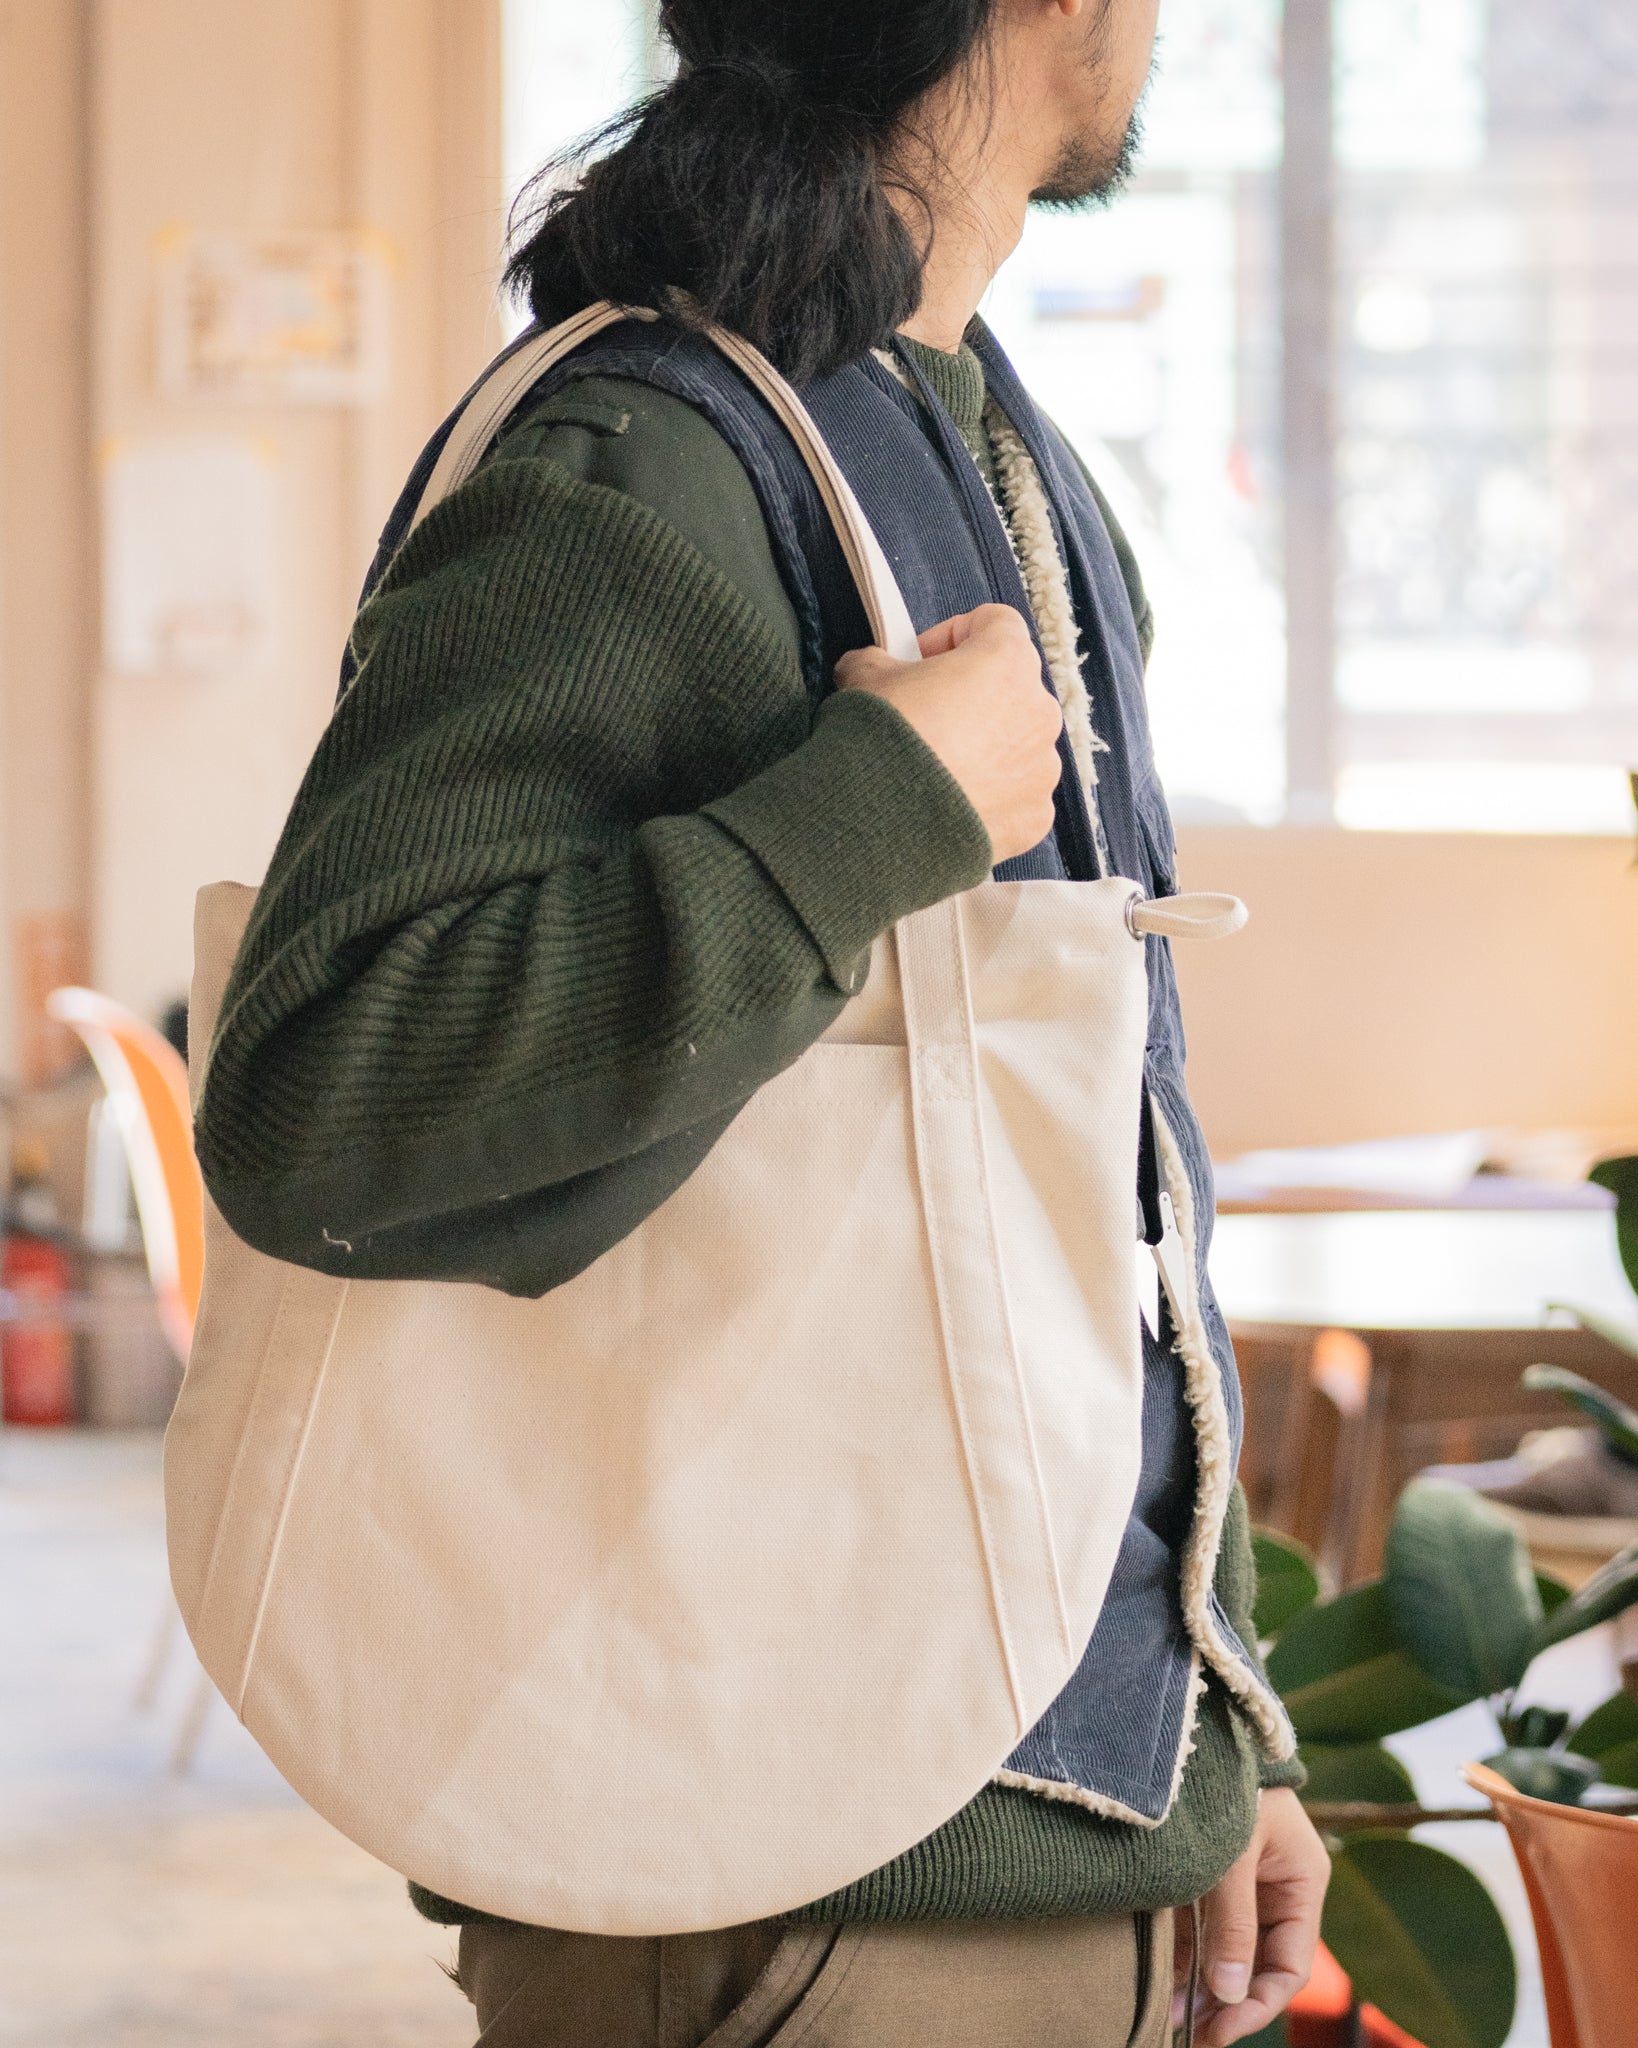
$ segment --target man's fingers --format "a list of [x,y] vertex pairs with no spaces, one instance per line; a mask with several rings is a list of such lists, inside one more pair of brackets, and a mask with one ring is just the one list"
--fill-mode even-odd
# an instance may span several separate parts
[[980,633],[1001,633],[1028,637],[1028,627],[1021,614],[1015,608],[991,603],[939,623],[917,636],[923,657],[930,659],[956,650]]
[[1293,1793],[1281,1790],[1264,1793],[1252,1846],[1204,1903],[1204,1994],[1199,2010],[1203,2048],[1228,2048],[1266,2028],[1308,1982],[1313,1965],[1331,1863]]
[[1208,2048],[1228,2048],[1262,2029],[1287,2008],[1311,1977],[1317,1944],[1316,1916],[1309,1905],[1309,1888],[1298,1883],[1264,1888],[1260,1908],[1266,1915],[1273,1906],[1277,1914],[1262,1926],[1254,1973],[1247,1995],[1237,2002],[1217,1992],[1218,2003],[1226,2009],[1212,2015],[1202,2034]]
[[835,666],[835,685],[840,690],[875,687],[899,666],[883,651],[874,647],[847,652]]
[[964,615],[942,621],[918,635],[918,643],[923,657],[930,659],[949,653],[967,637],[968,618]]
[[1268,1914],[1271,1903],[1279,1909],[1263,1925],[1259,1963],[1260,1972],[1295,1979],[1295,1989],[1302,1989],[1312,1974],[1319,1938],[1318,1916],[1307,1889],[1293,1890],[1296,1895],[1287,1900],[1276,1893],[1272,1903],[1265,1893],[1264,1910]]
[[1280,1988],[1268,1988],[1273,1982],[1265,1974],[1259,1974],[1248,1997],[1233,2006],[1214,2013],[1196,2035],[1205,2048],[1228,2048],[1264,2029],[1287,2008],[1301,1986],[1286,1979],[1280,1980]]
[[1249,1857],[1242,1858],[1204,1901],[1201,1980],[1215,1999],[1226,2008],[1236,2006],[1247,1997],[1257,1956],[1259,1928],[1259,1909],[1256,1867]]

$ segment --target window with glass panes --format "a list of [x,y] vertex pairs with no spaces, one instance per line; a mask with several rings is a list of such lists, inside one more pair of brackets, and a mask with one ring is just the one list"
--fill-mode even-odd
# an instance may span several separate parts
[[[1334,820],[1360,828],[1618,832],[1631,824],[1627,767],[1638,764],[1638,111],[1638,6],[1621,0],[1166,0],[1141,173],[1109,212],[1035,215],[983,308],[1041,402],[1086,455],[1138,545],[1161,625],[1149,687],[1161,772],[1181,818]],[[562,142],[606,119],[659,76],[660,50],[648,0],[616,0],[594,11],[566,0],[508,0],[508,158],[514,184]]]

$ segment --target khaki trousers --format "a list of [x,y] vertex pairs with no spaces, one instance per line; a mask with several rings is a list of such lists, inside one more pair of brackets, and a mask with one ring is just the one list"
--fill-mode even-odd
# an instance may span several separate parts
[[784,1928],[770,1922],[679,1938],[613,1939],[510,1926],[468,1926],[460,1937],[459,1981],[476,2008],[482,2048],[853,2048],[1163,2048],[1171,2041],[1172,1915]]

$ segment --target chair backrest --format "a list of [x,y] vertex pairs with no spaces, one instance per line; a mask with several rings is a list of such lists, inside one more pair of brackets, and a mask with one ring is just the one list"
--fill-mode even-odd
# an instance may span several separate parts
[[1520,1866],[1536,1927],[1553,2048],[1629,2048],[1634,2038],[1633,1948],[1638,1919],[1638,1820],[1558,1805],[1525,1796],[1484,1765],[1471,1765],[1464,1772],[1468,1782],[1487,1797],[1507,1829]]
[[67,986],[50,994],[47,1013],[77,1031],[96,1065],[125,1146],[149,1269],[165,1334],[184,1363],[190,1349],[202,1283],[204,1252],[203,1185],[195,1154],[185,1063],[162,1035],[126,1008],[90,990]]

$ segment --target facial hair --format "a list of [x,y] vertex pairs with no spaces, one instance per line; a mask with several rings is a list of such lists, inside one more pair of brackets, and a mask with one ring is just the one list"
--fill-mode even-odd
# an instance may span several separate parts
[[1118,149],[1112,153],[1079,136],[1068,138],[1046,182],[1031,194],[1032,203],[1050,211],[1070,212],[1095,210],[1109,206],[1127,186],[1136,171],[1144,138],[1143,99],[1131,116]]

